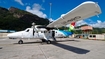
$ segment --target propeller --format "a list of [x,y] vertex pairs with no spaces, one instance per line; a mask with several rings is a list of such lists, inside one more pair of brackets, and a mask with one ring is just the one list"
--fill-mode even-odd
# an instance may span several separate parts
[[33,37],[35,32],[33,28]]
[[33,21],[32,25],[33,31],[33,37],[35,32],[34,30],[35,28],[35,23]]

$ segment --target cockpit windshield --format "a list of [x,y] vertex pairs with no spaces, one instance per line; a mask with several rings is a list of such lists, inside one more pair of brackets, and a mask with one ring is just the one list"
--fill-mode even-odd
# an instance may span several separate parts
[[24,30],[27,32],[29,32],[29,29]]

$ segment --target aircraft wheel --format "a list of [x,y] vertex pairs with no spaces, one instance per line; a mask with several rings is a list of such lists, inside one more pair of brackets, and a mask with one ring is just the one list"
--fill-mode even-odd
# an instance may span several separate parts
[[23,42],[24,41],[20,40],[19,39],[18,44],[23,44]]
[[43,41],[41,42],[46,42],[46,40],[44,39],[40,39]]
[[51,41],[49,40],[48,39],[47,44],[51,44]]

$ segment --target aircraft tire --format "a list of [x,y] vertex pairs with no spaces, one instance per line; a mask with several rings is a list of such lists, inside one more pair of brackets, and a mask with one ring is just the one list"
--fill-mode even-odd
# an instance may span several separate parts
[[51,41],[49,40],[48,39],[47,44],[51,44]]
[[23,42],[24,41],[20,40],[19,39],[18,44],[23,44]]
[[40,39],[43,41],[41,42],[46,42],[46,40],[44,39]]

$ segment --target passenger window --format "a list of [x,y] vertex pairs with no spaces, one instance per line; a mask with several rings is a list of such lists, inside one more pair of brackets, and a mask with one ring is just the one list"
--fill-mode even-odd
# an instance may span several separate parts
[[43,33],[43,31],[40,32]]
[[92,37],[92,35],[89,36]]
[[38,33],[38,31],[35,32]]
[[44,33],[47,33],[47,31],[44,31]]
[[96,35],[93,35],[93,37],[96,37]]

